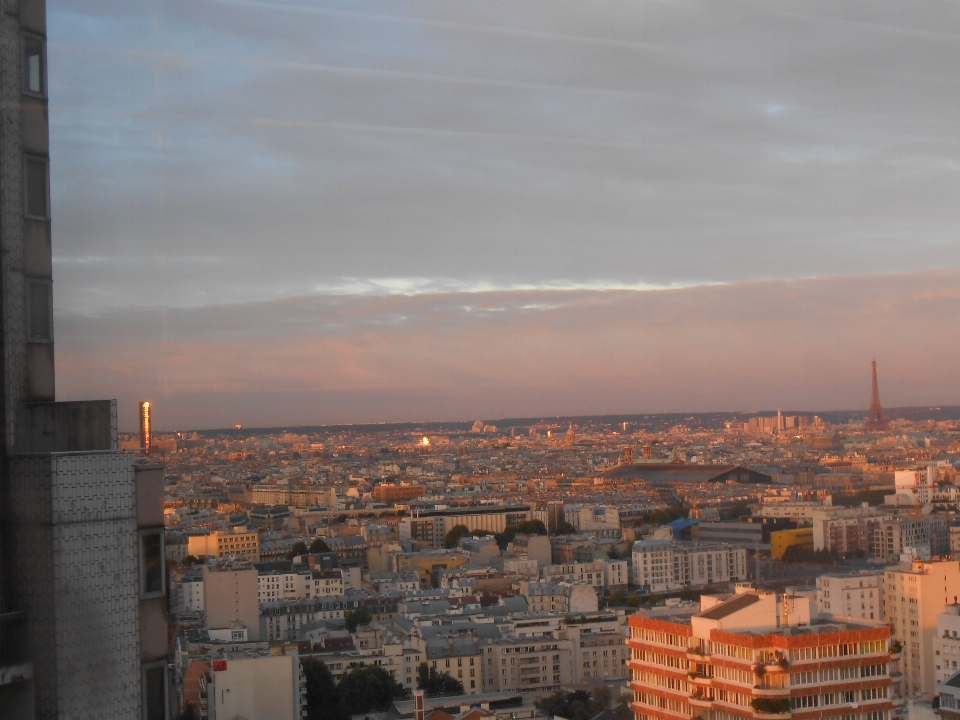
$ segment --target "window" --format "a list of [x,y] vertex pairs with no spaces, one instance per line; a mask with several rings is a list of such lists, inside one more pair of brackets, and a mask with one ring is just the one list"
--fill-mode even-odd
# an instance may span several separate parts
[[143,666],[142,671],[143,701],[143,720],[164,720],[166,716],[165,710],[166,704],[166,688],[165,661]]
[[23,44],[24,51],[23,64],[23,91],[29,93],[40,95],[45,95],[45,67],[43,42],[40,38],[25,36]]
[[39,219],[48,219],[48,188],[47,175],[48,163],[44,158],[26,157],[24,161],[24,197],[25,202],[24,209],[26,216]]
[[158,530],[142,531],[140,538],[140,559],[141,597],[153,597],[162,595],[164,591],[163,542],[163,530]]
[[28,279],[26,283],[27,287],[27,342],[50,342],[52,338],[52,323],[51,302],[52,286],[49,280]]

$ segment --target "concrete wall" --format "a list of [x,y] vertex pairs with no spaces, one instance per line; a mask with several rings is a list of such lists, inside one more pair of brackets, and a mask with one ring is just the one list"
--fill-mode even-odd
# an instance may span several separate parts
[[211,720],[233,720],[238,717],[247,720],[299,720],[300,714],[299,684],[298,680],[299,664],[296,653],[252,658],[241,658],[231,657],[226,660],[226,669],[217,671],[214,665],[211,707]]
[[15,458],[10,464],[11,496],[17,552],[15,556],[20,605],[27,608],[30,652],[33,660],[37,718],[135,718],[140,706],[139,609],[139,583],[135,497],[132,457],[114,452],[99,453]]
[[250,640],[255,641],[260,639],[260,619],[258,593],[258,574],[254,568],[231,570],[212,569],[208,564],[203,570],[204,584],[204,600],[206,611],[206,628],[225,628],[235,621],[243,622],[247,626]]

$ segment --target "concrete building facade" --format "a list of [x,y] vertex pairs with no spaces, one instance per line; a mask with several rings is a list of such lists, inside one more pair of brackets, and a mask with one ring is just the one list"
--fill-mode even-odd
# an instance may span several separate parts
[[166,595],[164,565],[162,467],[118,450],[116,401],[55,403],[46,21],[45,0],[3,0],[0,15],[0,251],[0,421],[3,427],[0,456],[0,707],[4,718],[164,718],[166,711]]

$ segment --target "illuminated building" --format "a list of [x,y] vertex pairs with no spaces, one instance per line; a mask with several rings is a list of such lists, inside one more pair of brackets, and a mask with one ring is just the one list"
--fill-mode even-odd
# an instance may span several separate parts
[[665,610],[666,614],[642,611],[629,617],[633,703],[635,720],[686,720],[695,717],[711,720],[889,720],[893,709],[903,704],[891,675],[897,670],[889,649],[890,629],[879,622],[826,620],[811,616],[808,599],[738,588],[737,595],[722,597],[702,596],[698,613],[683,609]]

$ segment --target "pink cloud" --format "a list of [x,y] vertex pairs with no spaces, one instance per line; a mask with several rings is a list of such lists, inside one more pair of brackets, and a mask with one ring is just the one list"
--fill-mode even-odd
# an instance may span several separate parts
[[93,317],[64,313],[57,317],[57,366],[59,399],[118,397],[122,427],[132,427],[137,399],[154,399],[158,426],[173,428],[286,425],[346,422],[463,419],[550,415],[789,408],[807,410],[866,408],[869,401],[869,362],[877,356],[884,405],[960,404],[960,330],[960,272],[748,283],[661,291],[532,291],[373,297],[314,297],[262,303],[181,310],[114,311]]

